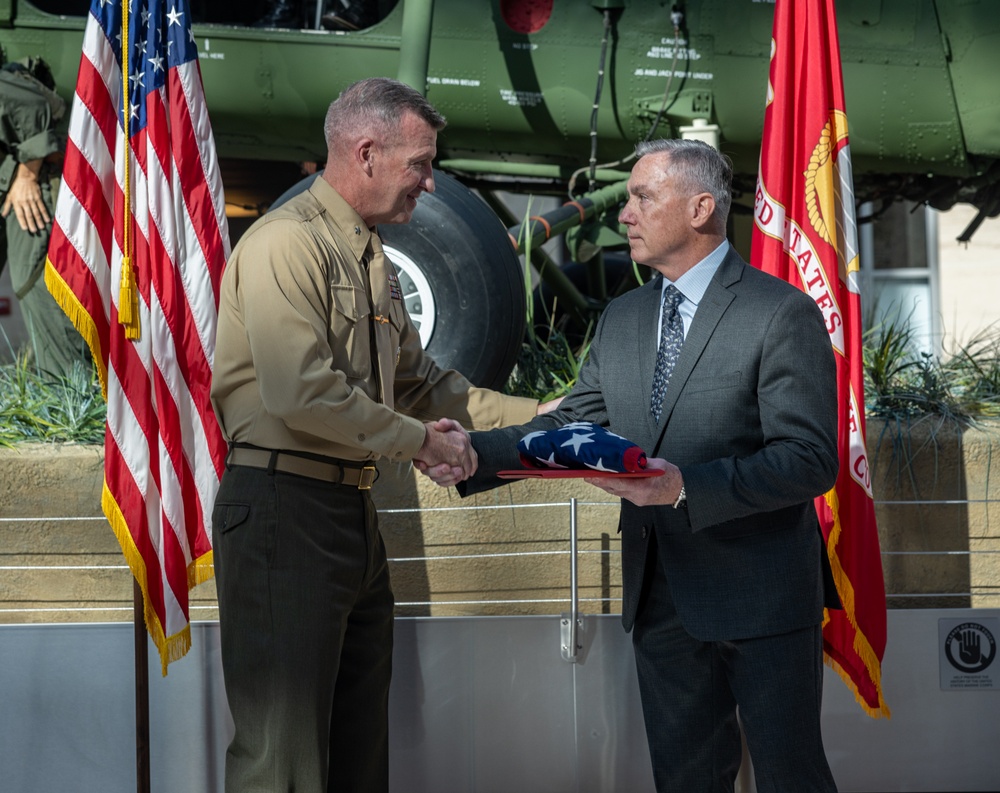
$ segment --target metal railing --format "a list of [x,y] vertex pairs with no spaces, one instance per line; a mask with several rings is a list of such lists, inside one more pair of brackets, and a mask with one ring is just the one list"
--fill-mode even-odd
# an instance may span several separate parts
[[[494,614],[498,608],[510,613],[551,613],[562,614],[562,650],[565,660],[574,661],[579,648],[578,633],[582,628],[581,603],[609,613],[621,599],[610,594],[610,570],[613,557],[619,555],[618,539],[607,532],[598,537],[581,538],[578,514],[581,507],[618,510],[618,502],[593,502],[574,499],[546,503],[379,509],[383,524],[398,516],[417,517],[423,530],[466,514],[494,511],[565,509],[566,532],[556,532],[560,539],[547,541],[563,546],[542,550],[503,551],[504,540],[495,541],[498,550],[469,553],[434,553],[390,556],[390,562],[397,571],[411,565],[426,568],[432,565],[514,560],[518,562],[551,558],[569,578],[558,596],[487,597],[400,599],[396,604],[399,609],[422,609],[428,613],[453,607],[478,608]],[[0,544],[0,623],[41,621],[47,618],[63,622],[88,622],[95,614],[126,617],[132,613],[131,580],[125,561],[101,563],[65,563],[72,556],[94,556],[95,552],[44,553],[47,558],[56,556],[61,560],[53,565],[32,558],[39,555],[26,548],[11,550],[5,538]],[[946,605],[996,607],[1000,602],[1000,533],[972,538],[995,544],[996,548],[882,549],[889,606],[904,605],[917,608]],[[108,587],[121,586],[121,597],[81,598],[46,601],[18,590],[17,574],[61,574],[85,576],[120,572],[122,581],[109,582]],[[959,562],[959,569],[950,570],[951,579],[965,577],[965,588],[921,591],[921,581],[904,580],[897,568],[911,560]],[[30,523],[106,522],[104,516],[0,517],[0,540],[12,525]],[[962,506],[996,503],[995,499],[910,501],[877,502],[895,507]],[[601,581],[583,580],[583,588],[602,590],[599,597],[581,595],[581,557],[598,555]],[[190,606],[192,619],[212,619],[218,609],[213,597],[194,597]],[[983,573],[988,579],[974,583],[972,567],[996,567]],[[599,542],[600,550],[581,548],[581,542]],[[114,551],[106,550],[95,555],[111,556]],[[531,589],[530,581],[524,581],[523,590]],[[31,561],[21,563],[12,561],[21,557]]]

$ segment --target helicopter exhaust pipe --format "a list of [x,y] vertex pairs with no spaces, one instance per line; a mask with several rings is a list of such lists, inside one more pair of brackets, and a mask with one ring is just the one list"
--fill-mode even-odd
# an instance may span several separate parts
[[508,227],[508,233],[517,253],[521,254],[527,250],[539,247],[550,239],[605,213],[621,204],[627,197],[627,180],[623,180],[587,194],[578,200],[570,201],[556,209],[538,216],[531,216],[525,222]]
[[[552,262],[541,247],[545,242],[609,211],[615,210],[627,197],[627,178],[587,194],[577,200],[570,201],[556,209],[538,216],[531,216],[524,222],[508,227],[508,235],[517,254],[530,252],[531,259],[538,269],[541,277],[559,298],[567,311],[581,324],[586,324],[587,315],[604,307],[603,302],[583,295],[562,270]],[[598,271],[603,282],[603,264]]]

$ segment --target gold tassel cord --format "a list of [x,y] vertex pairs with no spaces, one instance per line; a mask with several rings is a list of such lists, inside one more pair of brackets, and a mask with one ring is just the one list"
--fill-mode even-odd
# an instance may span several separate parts
[[123,241],[118,313],[118,322],[123,326],[126,339],[137,340],[141,335],[139,308],[139,297],[135,271],[132,264],[130,229],[131,225],[130,154],[130,135],[129,131],[131,114],[128,85],[129,42],[128,33],[129,19],[128,0],[122,0],[122,71],[123,93],[122,98],[124,145],[123,225],[122,236]]
[[131,258],[125,254],[122,258],[122,266],[120,284],[119,307],[119,324],[124,325],[126,339],[139,339],[138,291],[135,279],[135,274],[131,264]]

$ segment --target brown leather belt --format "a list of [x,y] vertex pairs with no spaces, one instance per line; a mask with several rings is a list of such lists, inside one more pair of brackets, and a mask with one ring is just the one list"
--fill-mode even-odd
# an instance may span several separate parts
[[377,468],[372,464],[360,464],[353,466],[324,462],[276,450],[243,448],[231,448],[226,459],[227,465],[236,465],[283,472],[356,488],[360,490],[370,490],[377,476]]

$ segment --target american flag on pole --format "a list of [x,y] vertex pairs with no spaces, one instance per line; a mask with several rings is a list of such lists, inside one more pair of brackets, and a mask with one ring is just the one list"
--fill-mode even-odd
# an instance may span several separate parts
[[211,511],[225,457],[225,444],[209,400],[220,278],[230,249],[222,188],[186,0],[93,0],[86,28],[46,272],[46,284],[90,345],[108,405],[102,506],[143,594],[146,627],[158,648],[163,671],[190,648],[189,589],[212,577]]
[[776,0],[770,70],[756,198],[751,263],[798,286],[812,296],[823,313],[836,357],[838,371],[840,471],[835,488],[815,501],[843,609],[828,611],[823,631],[826,662],[840,674],[868,714],[874,717],[890,715],[882,695],[881,667],[886,641],[886,608],[882,566],[866,452],[859,263],[850,154],[834,0]]

